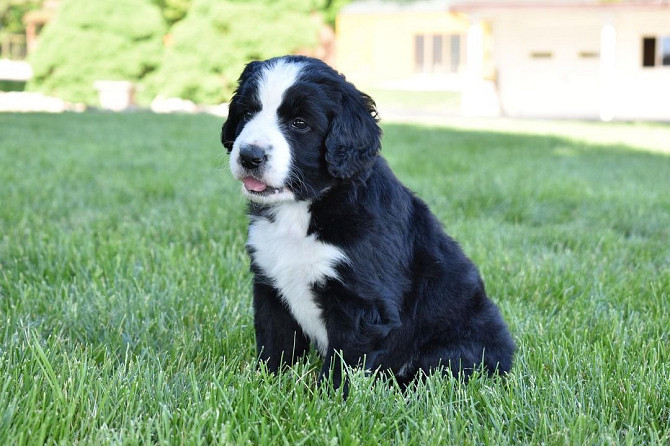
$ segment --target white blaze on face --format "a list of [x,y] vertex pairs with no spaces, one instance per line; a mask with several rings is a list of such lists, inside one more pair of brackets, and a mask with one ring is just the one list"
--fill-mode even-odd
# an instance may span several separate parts
[[[239,156],[240,148],[247,145],[254,145],[263,149],[266,153],[267,159],[266,164],[262,171],[262,178],[258,178],[270,187],[281,188],[287,182],[290,172],[291,162],[291,153],[289,145],[281,130],[278,114],[278,109],[282,102],[285,93],[297,80],[303,64],[279,61],[274,64],[264,68],[260,75],[257,86],[256,98],[262,109],[250,119],[234,142],[231,154],[231,170],[234,176],[241,180],[247,174],[240,163]],[[259,201],[275,201],[282,197],[276,196],[252,197]]]

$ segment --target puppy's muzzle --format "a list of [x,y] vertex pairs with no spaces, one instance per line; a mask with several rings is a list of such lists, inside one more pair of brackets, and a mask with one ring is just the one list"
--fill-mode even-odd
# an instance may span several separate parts
[[254,170],[259,168],[266,162],[267,158],[266,151],[262,148],[256,145],[245,145],[240,148],[239,158],[241,166],[248,170]]

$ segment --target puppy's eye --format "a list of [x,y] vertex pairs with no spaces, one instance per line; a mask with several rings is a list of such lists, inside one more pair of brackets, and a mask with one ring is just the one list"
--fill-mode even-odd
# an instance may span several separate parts
[[310,130],[310,128],[308,124],[301,118],[295,118],[291,123],[291,127],[296,130],[301,132],[305,132],[309,130]]
[[247,122],[247,121],[251,120],[254,115],[254,113],[249,111],[247,111],[243,113],[242,116],[243,121]]

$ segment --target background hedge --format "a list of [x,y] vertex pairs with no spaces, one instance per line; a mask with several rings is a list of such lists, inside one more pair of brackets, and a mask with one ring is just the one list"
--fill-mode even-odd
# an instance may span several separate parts
[[314,10],[311,2],[296,0],[225,1],[195,0],[184,20],[175,25],[171,34],[171,44],[167,47],[159,71],[151,78],[149,90],[167,96],[175,96],[190,99],[198,103],[220,103],[228,100],[242,68],[249,60],[262,59],[313,47],[317,44],[318,29],[320,24],[318,17],[310,15]]
[[140,105],[146,105],[158,95],[189,99],[201,104],[217,104],[228,100],[244,65],[250,60],[267,58],[290,53],[308,53],[318,45],[319,30],[326,24],[333,25],[337,12],[348,0],[65,0],[55,18],[44,28],[36,51],[29,57],[34,70],[34,77],[27,87],[71,101],[97,104],[98,100],[93,84],[97,80],[129,80],[138,85],[137,99]]
[[123,80],[140,81],[159,66],[163,49],[162,38],[168,30],[160,9],[150,0],[64,0],[57,14],[42,32],[38,46],[29,59],[35,75],[27,87],[74,102],[97,103],[97,93],[92,85],[97,80]]

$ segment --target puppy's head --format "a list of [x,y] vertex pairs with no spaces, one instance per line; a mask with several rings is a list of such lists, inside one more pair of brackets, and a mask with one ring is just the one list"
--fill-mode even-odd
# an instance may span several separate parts
[[242,192],[252,201],[264,204],[271,204],[289,201],[314,199],[338,182],[347,180],[370,168],[381,147],[381,130],[377,124],[375,105],[371,98],[358,90],[334,70],[320,60],[298,56],[286,56],[261,62],[253,62],[247,65],[240,77],[237,89],[230,103],[229,116],[222,129],[221,140],[230,155],[230,165],[233,176],[243,183]]

